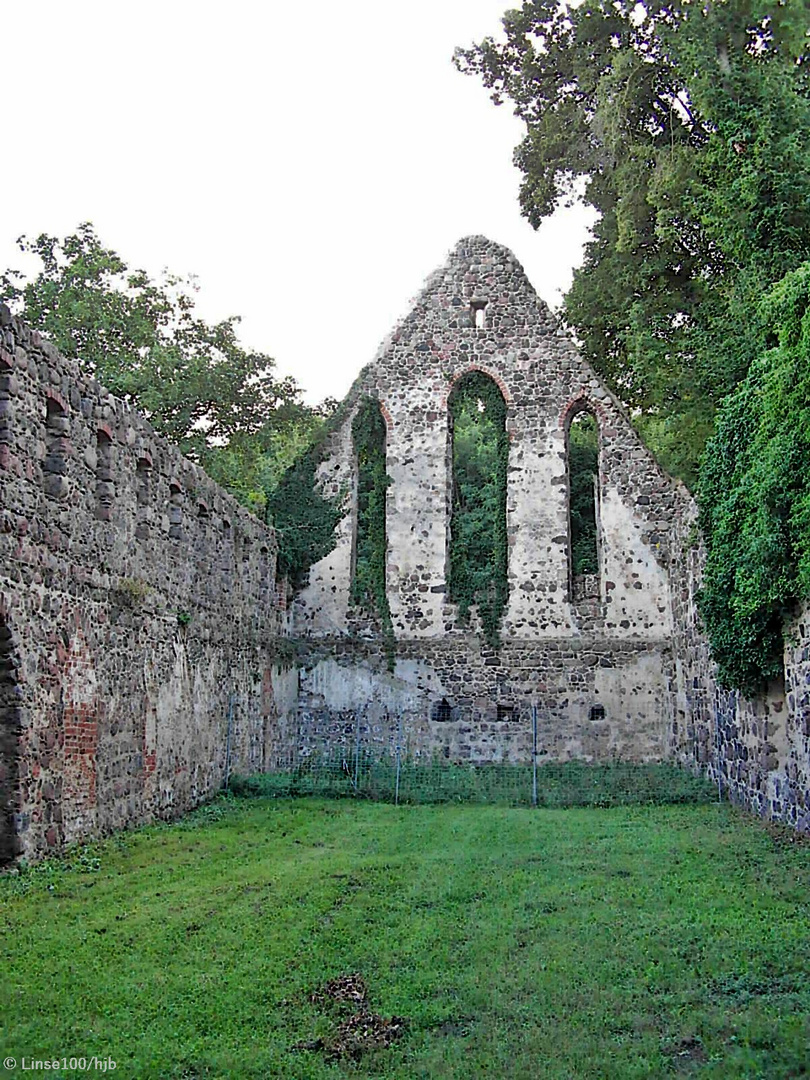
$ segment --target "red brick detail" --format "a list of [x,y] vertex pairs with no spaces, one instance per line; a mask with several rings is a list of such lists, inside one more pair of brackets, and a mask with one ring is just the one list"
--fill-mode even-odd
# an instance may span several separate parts
[[106,423],[100,422],[97,426],[97,433],[103,433],[113,442],[113,433],[110,425]]
[[569,399],[561,411],[558,423],[560,428],[565,429],[574,415],[582,411],[591,411],[599,420],[601,434],[611,434],[604,430],[604,426],[608,421],[608,414],[604,407],[591,399],[585,391],[580,391]]
[[46,397],[57,403],[64,413],[68,413],[68,405],[66,400],[59,392],[52,388],[46,389]]
[[10,370],[14,367],[14,360],[12,355],[6,350],[0,347],[0,367]]
[[389,410],[381,399],[378,404],[386,426],[387,433],[390,433],[393,427],[393,420]]
[[95,808],[97,804],[98,704],[94,694],[90,699],[82,697],[87,688],[82,685],[83,672],[92,666],[92,658],[79,630],[69,649],[57,649],[57,656],[61,664],[65,701],[63,717],[64,796],[79,814]]
[[500,390],[507,405],[513,405],[513,399],[503,379],[495,372],[480,364],[471,364],[454,376],[442,400],[442,406],[446,408],[450,396],[455,385],[468,374],[475,372],[481,372],[493,380]]
[[261,716],[267,717],[273,714],[275,704],[271,668],[265,668],[262,679],[261,696]]
[[287,594],[288,590],[286,577],[277,580],[275,584],[276,598],[276,605],[278,610],[283,611],[287,611]]

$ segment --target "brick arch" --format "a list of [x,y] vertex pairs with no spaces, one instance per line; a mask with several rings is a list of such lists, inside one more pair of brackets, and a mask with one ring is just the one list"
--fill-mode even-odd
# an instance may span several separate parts
[[363,400],[367,399],[375,402],[378,406],[386,427],[386,434],[390,435],[394,425],[394,421],[390,412],[383,400],[369,393],[360,393],[350,418],[353,420]]
[[502,377],[496,372],[478,363],[468,365],[453,376],[442,399],[441,406],[446,409],[450,397],[456,385],[469,374],[479,372],[487,376],[497,385],[503,396],[507,406],[513,406],[513,399]]
[[387,434],[390,434],[393,428],[393,419],[390,412],[385,404],[381,399],[377,399],[381,414],[382,414],[386,427]]
[[561,411],[558,422],[558,426],[567,433],[568,428],[571,422],[578,413],[589,410],[597,419],[600,429],[600,438],[602,427],[608,424],[609,417],[604,406],[592,399],[586,391],[580,391],[568,400]]

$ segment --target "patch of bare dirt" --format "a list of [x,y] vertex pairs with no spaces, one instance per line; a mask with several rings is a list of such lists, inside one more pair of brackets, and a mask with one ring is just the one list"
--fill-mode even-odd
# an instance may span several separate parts
[[351,973],[331,979],[310,995],[310,1002],[317,1005],[321,1005],[330,1002],[347,1002],[364,1006],[367,998],[367,989],[363,977],[358,973]]
[[293,1048],[298,1050],[323,1051],[329,1060],[358,1060],[369,1052],[389,1047],[403,1036],[407,1027],[407,1019],[396,1016],[384,1017],[371,1011],[368,1006],[366,985],[362,975],[356,972],[339,976],[328,981],[309,995],[310,1003],[321,1007],[338,1006],[343,1012],[348,1006],[354,1011],[339,1023],[333,1035],[319,1039],[297,1043]]

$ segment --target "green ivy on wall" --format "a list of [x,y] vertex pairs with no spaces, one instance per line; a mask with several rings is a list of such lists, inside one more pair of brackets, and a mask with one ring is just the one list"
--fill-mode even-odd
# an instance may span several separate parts
[[498,644],[498,631],[508,594],[507,570],[508,554],[506,527],[506,491],[509,444],[505,426],[506,404],[499,388],[490,377],[479,371],[463,376],[452,391],[449,403],[452,431],[452,469],[453,481],[448,590],[450,599],[458,603],[460,618],[465,621],[473,604],[477,604],[486,640],[493,645]]
[[382,624],[389,666],[393,666],[394,636],[386,589],[386,558],[387,544],[386,521],[386,491],[390,481],[386,471],[386,426],[378,401],[364,397],[352,422],[352,433],[356,462],[357,503],[352,600],[360,609],[376,615]]
[[782,279],[765,297],[760,310],[775,346],[753,364],[746,378],[726,400],[718,413],[716,435],[710,440],[702,462],[698,492],[700,520],[708,550],[704,586],[698,601],[722,684],[754,696],[767,682],[783,673],[783,624],[800,600],[810,597],[810,261]]
[[305,452],[286,472],[275,489],[268,493],[267,522],[275,528],[278,545],[278,570],[280,575],[287,576],[294,590],[302,585],[310,567],[330,552],[335,546],[335,530],[344,513],[345,495],[341,494],[333,498],[323,497],[316,484],[316,472],[321,460],[321,443]]
[[336,528],[346,512],[347,491],[342,490],[333,496],[324,496],[316,479],[317,471],[329,452],[331,438],[347,420],[358,399],[359,389],[368,373],[368,365],[362,369],[345,399],[339,403],[314,432],[310,444],[276,482],[274,478],[265,490],[267,524],[275,528],[278,545],[278,573],[288,577],[293,589],[299,588],[304,582],[311,566],[331,552],[336,544]]

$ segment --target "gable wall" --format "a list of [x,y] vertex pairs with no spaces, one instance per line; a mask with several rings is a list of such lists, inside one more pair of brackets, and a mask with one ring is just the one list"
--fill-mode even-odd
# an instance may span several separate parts
[[[447,730],[429,719],[433,702],[447,696],[456,710],[461,730],[451,740],[454,755],[487,761],[499,739],[486,737],[499,703],[520,703],[521,728],[510,744],[519,756],[527,754],[527,716],[532,704],[538,705],[548,730],[549,753],[558,756],[661,758],[667,752],[672,629],[668,571],[671,524],[687,493],[662,473],[635,434],[619,406],[583,361],[532,289],[511,252],[482,238],[471,238],[455,248],[447,265],[432,276],[411,313],[396,329],[353,391],[355,407],[365,394],[380,401],[387,425],[387,591],[397,643],[397,667],[390,677],[378,665],[377,682],[386,701],[401,686],[401,704],[385,706],[391,714],[406,711],[415,753],[430,753],[447,745]],[[448,398],[456,381],[472,369],[492,376],[506,398],[509,451],[506,506],[509,547],[509,603],[502,625],[503,649],[488,657],[472,627],[460,624],[456,606],[447,599],[447,575],[451,485]],[[355,639],[364,626],[350,602],[354,508],[349,500],[336,549],[315,567],[293,607],[293,628],[305,651],[298,741],[330,725],[329,695],[342,696],[341,671],[356,665],[374,672],[373,644]],[[573,602],[569,583],[566,433],[571,414],[585,406],[597,417],[601,443],[599,492],[601,591],[598,601]],[[350,415],[335,437],[320,474],[333,488],[351,491],[355,482]],[[472,326],[471,301],[487,301],[485,329]],[[593,704],[604,704],[607,720],[603,730],[587,720]],[[418,679],[409,658],[421,659]]]

